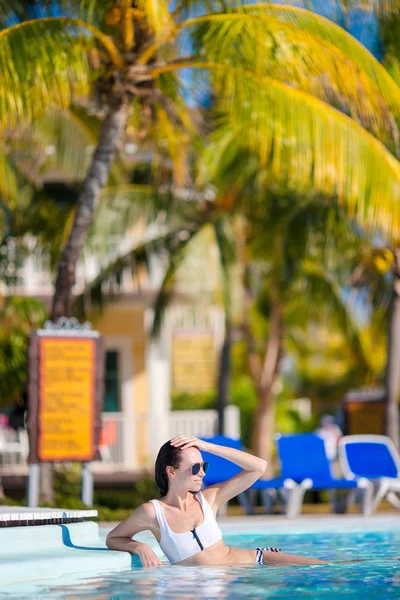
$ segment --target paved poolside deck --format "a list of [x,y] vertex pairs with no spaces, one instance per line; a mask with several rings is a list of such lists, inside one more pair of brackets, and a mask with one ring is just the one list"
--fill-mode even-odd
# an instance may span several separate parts
[[[368,517],[360,515],[306,515],[293,519],[289,519],[285,516],[256,515],[252,516],[228,516],[217,519],[223,534],[259,534],[268,536],[272,534],[279,535],[303,533],[319,533],[323,532],[342,533],[347,532],[352,533],[373,532],[393,530],[400,531],[400,512],[389,512]],[[153,535],[149,532],[142,532],[134,537],[135,539],[149,544],[156,553],[163,559],[161,551]],[[104,539],[109,531],[118,523],[99,523],[99,536]]]

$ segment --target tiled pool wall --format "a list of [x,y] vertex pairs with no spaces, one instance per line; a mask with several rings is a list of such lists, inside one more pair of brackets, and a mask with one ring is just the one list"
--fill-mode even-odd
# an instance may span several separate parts
[[96,522],[84,522],[63,524],[7,527],[0,528],[0,581],[2,586],[16,582],[29,581],[46,578],[54,578],[66,575],[86,572],[94,575],[111,571],[117,569],[125,569],[131,567],[131,556],[127,553],[109,551],[105,544],[104,539],[99,538],[99,528]]

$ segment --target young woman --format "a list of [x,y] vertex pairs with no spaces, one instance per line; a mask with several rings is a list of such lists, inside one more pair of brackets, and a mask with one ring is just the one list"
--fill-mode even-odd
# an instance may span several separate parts
[[[224,543],[220,529],[216,521],[216,512],[221,505],[247,489],[265,472],[266,462],[262,459],[242,451],[209,443],[193,437],[179,435],[163,445],[160,450],[155,464],[155,478],[161,494],[161,498],[151,500],[139,506],[130,517],[114,528],[107,536],[106,545],[112,550],[126,551],[139,556],[144,567],[162,566],[162,562],[148,545],[132,540],[133,535],[145,530],[150,530],[157,540],[162,550],[171,563],[185,565],[298,565],[325,564],[321,560],[286,554],[276,549],[259,548],[252,550],[248,549],[230,548]],[[202,461],[200,449],[230,460],[244,470],[227,481],[212,485],[200,492],[202,481],[209,464]]]

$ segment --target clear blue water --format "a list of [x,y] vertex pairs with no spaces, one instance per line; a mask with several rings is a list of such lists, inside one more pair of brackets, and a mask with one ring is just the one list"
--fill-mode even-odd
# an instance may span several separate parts
[[274,546],[291,553],[337,561],[362,558],[366,561],[303,567],[251,567],[229,568],[168,566],[151,569],[136,568],[140,563],[133,558],[133,569],[126,571],[112,572],[107,576],[82,578],[70,584],[63,584],[54,580],[34,584],[29,592],[25,590],[18,595],[0,588],[0,600],[32,599],[36,598],[60,600],[85,599],[111,600],[160,598],[164,600],[225,599],[230,600],[279,598],[283,599],[304,598],[321,600],[351,598],[360,600],[375,599],[400,598],[400,531],[366,533],[314,533],[274,535],[224,535],[227,545],[245,548],[255,548],[259,546]]

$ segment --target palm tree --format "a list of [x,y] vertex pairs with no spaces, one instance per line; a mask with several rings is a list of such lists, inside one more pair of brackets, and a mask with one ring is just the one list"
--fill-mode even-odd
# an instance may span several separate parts
[[[337,26],[305,10],[269,5],[206,5],[206,15],[190,18],[198,4],[189,0],[180,0],[170,12],[165,1],[129,0],[103,3],[96,0],[82,0],[73,2],[60,2],[57,8],[61,16],[54,16],[54,4],[43,2],[44,17],[25,21],[4,29],[0,37],[1,90],[0,122],[9,129],[40,116],[44,111],[80,103],[102,116],[102,124],[90,165],[82,185],[77,210],[59,264],[52,310],[53,318],[70,312],[76,264],[82,252],[102,191],[107,183],[116,148],[127,126],[134,127],[137,140],[153,134],[175,160],[178,182],[185,183],[185,156],[194,128],[181,88],[188,82],[179,75],[184,68],[200,74],[214,94],[214,108],[222,117],[218,123],[220,135],[228,123],[232,125],[231,136],[254,132],[244,138],[252,147],[258,147],[261,134],[260,156],[265,166],[270,160],[274,174],[286,175],[287,160],[296,154],[299,168],[294,169],[299,184],[337,192],[338,197],[353,205],[360,196],[355,190],[372,190],[370,201],[378,206],[376,191],[384,181],[389,193],[387,203],[397,202],[398,164],[372,134],[395,153],[398,145],[396,120],[400,112],[398,88],[376,61]],[[356,169],[345,175],[345,162],[355,151],[374,166],[363,175]],[[359,208],[356,212],[374,223],[385,211],[371,211],[372,215]],[[323,162],[334,165],[339,185],[335,185]],[[281,143],[292,134],[297,141],[288,152]],[[255,137],[253,116],[260,109]],[[326,143],[331,134],[336,140],[329,150]],[[331,152],[340,146],[345,153]],[[344,117],[337,109],[350,114]],[[259,47],[265,49],[261,58]]]
[[[265,4],[238,6],[206,4],[206,15],[191,17],[199,4],[193,0],[178,0],[172,12],[164,0],[124,0],[102,3],[97,0],[79,0],[59,3],[57,9],[62,16],[54,16],[54,3],[43,2],[47,17],[29,20],[5,29],[0,33],[0,122],[6,132],[51,110],[81,107],[99,116],[101,125],[87,174],[84,178],[68,238],[60,257],[52,309],[52,318],[71,312],[75,270],[109,177],[115,154],[126,132],[137,145],[144,141],[154,156],[173,158],[176,185],[190,185],[188,159],[193,157],[199,134],[210,138],[216,155],[199,171],[198,182],[208,183],[226,164],[233,167],[230,190],[240,190],[242,177],[240,154],[251,152],[256,170],[264,181],[286,181],[288,188],[305,194],[311,190],[335,198],[366,226],[379,226],[388,238],[398,232],[398,206],[400,174],[397,122],[400,114],[399,88],[376,60],[339,27],[305,10]],[[200,123],[192,116],[184,88],[192,82],[212,95],[214,118]],[[183,76],[189,68],[194,74],[193,81]]]
[[371,248],[362,254],[352,277],[353,288],[366,290],[370,300],[370,304],[377,307],[382,323],[386,323],[386,361],[385,378],[386,398],[385,425],[386,433],[393,441],[397,448],[400,440],[399,430],[398,403],[400,388],[399,366],[400,362],[400,350],[399,346],[400,334],[399,316],[400,312],[400,262],[399,249],[383,246]]
[[[332,257],[342,256],[340,250],[359,244],[359,234],[341,217],[331,218],[332,208],[320,198],[313,202],[294,202],[294,197],[286,194],[282,198],[276,197],[266,210],[260,206],[259,211],[252,213],[250,226],[248,221],[239,240],[239,255],[243,265],[243,283],[245,290],[244,315],[242,328],[247,345],[249,369],[258,398],[252,441],[253,451],[263,456],[271,458],[275,420],[276,397],[281,375],[281,363],[288,333],[301,326],[301,320],[310,323],[317,322],[325,314],[326,321],[342,331],[354,355],[365,370],[370,371],[372,367],[364,349],[359,330],[344,300],[340,282],[346,281],[345,269],[350,269],[344,260],[340,270],[332,266]],[[268,319],[268,341],[266,345],[259,342],[253,333],[254,305],[261,301],[260,310]]]
[[[355,251],[349,249],[359,246],[362,240],[359,232],[321,198],[303,201],[287,193],[281,196],[269,194],[246,221],[243,214],[221,210],[226,198],[217,202],[205,203],[201,209],[198,202],[185,203],[164,214],[163,223],[168,228],[160,234],[141,242],[115,261],[111,262],[88,287],[85,296],[96,291],[96,298],[125,269],[137,270],[148,265],[148,254],[159,254],[166,263],[165,274],[154,307],[155,315],[153,333],[157,333],[165,310],[175,293],[177,283],[187,280],[187,269],[191,271],[187,256],[193,253],[204,258],[204,264],[197,274],[197,279],[205,272],[208,278],[219,281],[214,293],[214,301],[221,298],[225,310],[226,330],[221,356],[218,386],[219,412],[222,412],[229,375],[227,359],[233,329],[237,333],[241,332],[248,346],[249,369],[258,398],[252,444],[253,450],[267,459],[271,457],[275,420],[276,388],[281,374],[281,362],[288,333],[299,327],[299,313],[305,322],[315,322],[316,310],[343,333],[353,358],[365,373],[373,372],[373,366],[365,350],[360,332],[343,297],[338,279],[343,282],[349,280],[351,272],[350,256],[354,258]],[[254,336],[254,311],[256,306],[259,314],[263,313],[268,322],[268,344]],[[215,248],[212,255],[218,257],[218,265],[213,265],[218,277],[211,276],[205,248],[208,244]],[[335,259],[335,268],[329,266],[332,261],[332,254]],[[246,228],[246,235],[244,241],[240,234]],[[345,249],[348,261],[342,261]]]

